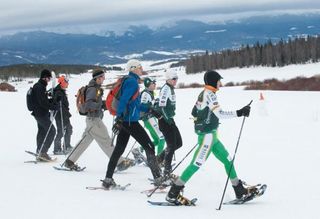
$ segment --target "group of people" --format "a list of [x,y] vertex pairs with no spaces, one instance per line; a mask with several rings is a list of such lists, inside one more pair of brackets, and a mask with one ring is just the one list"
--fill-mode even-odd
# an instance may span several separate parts
[[[72,128],[70,121],[69,105],[65,92],[68,82],[65,77],[59,79],[59,84],[54,90],[52,100],[48,99],[46,95],[46,87],[51,78],[50,70],[43,70],[39,81],[34,87],[36,100],[39,108],[32,113],[38,123],[37,149],[38,155],[51,159],[47,153],[56,132],[50,121],[49,110],[54,111],[58,132],[55,139],[54,152],[64,151],[61,147],[61,137],[64,136],[66,148],[72,150],[63,164],[67,169],[76,170],[82,169],[75,163],[94,139],[109,158],[105,177],[102,181],[102,186],[108,189],[117,186],[113,176],[116,169],[123,170],[135,164],[134,160],[122,157],[131,136],[139,143],[146,155],[146,162],[153,176],[155,186],[171,186],[166,198],[168,202],[179,204],[190,204],[189,200],[181,195],[182,190],[187,182],[206,161],[211,151],[223,164],[227,174],[230,174],[230,180],[237,198],[241,198],[251,192],[237,176],[231,157],[217,136],[217,132],[220,118],[231,118],[244,116],[248,117],[250,113],[250,105],[235,111],[225,111],[220,107],[216,94],[221,85],[221,75],[215,71],[207,71],[204,76],[204,90],[199,94],[191,113],[194,118],[194,129],[198,137],[198,144],[191,162],[179,177],[172,173],[172,161],[175,151],[183,145],[182,137],[174,120],[176,107],[175,87],[178,79],[177,72],[168,69],[165,74],[166,83],[160,88],[159,97],[155,99],[154,92],[156,85],[156,81],[149,78],[144,79],[145,89],[140,93],[139,85],[143,71],[140,61],[133,59],[128,61],[127,66],[128,73],[121,85],[120,95],[112,131],[117,136],[115,146],[112,148],[112,142],[107,129],[102,120],[106,105],[103,99],[103,90],[101,86],[105,79],[105,71],[98,69],[93,71],[92,78],[87,86],[84,106],[86,113],[86,127],[81,139],[73,149],[70,144],[70,137],[72,133]],[[138,121],[143,120],[145,128]],[[150,133],[152,141],[147,132],[146,128]],[[47,132],[47,138],[43,137]]]

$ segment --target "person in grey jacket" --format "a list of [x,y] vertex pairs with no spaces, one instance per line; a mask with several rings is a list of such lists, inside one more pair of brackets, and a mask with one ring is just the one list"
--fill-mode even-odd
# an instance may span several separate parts
[[[64,166],[72,170],[79,170],[80,168],[75,162],[78,160],[82,153],[86,150],[93,140],[95,140],[106,155],[110,158],[113,152],[112,141],[108,133],[107,127],[105,125],[102,120],[105,107],[105,101],[102,100],[103,92],[101,86],[105,79],[105,75],[104,71],[100,69],[93,70],[92,79],[89,83],[87,87],[84,108],[87,113],[86,118],[86,127],[81,139],[69,155],[65,162],[64,161]],[[135,163],[129,159],[125,159],[121,157],[118,163],[118,170],[122,170],[126,169],[131,166]]]

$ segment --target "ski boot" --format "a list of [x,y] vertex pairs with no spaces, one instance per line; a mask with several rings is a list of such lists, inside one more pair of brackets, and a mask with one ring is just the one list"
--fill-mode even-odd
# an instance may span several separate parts
[[100,180],[102,181],[102,186],[106,189],[110,189],[116,187],[117,185],[114,180],[113,178],[107,178],[107,176],[104,180]]
[[64,166],[69,169],[72,170],[76,171],[80,171],[82,168],[76,164],[72,161],[68,159],[65,161],[65,162]]
[[55,149],[53,152],[54,155],[66,155],[66,153],[60,149]]
[[130,167],[135,165],[135,161],[131,159],[125,159],[117,165],[117,171],[123,171],[129,168]]
[[188,205],[186,206],[194,205],[190,200],[180,194],[181,191],[183,190],[184,186],[179,186],[175,184],[173,184],[170,189],[166,197],[166,201],[167,201],[176,205]]
[[236,198],[239,199],[245,200],[254,198],[254,197],[258,192],[257,188],[255,186],[249,187],[244,187],[245,183],[240,180],[236,186],[233,186],[234,192],[235,190]]

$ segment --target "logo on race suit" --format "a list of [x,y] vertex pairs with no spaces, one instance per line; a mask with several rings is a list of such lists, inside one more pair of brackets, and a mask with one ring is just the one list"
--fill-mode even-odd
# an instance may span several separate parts
[[195,165],[199,167],[200,167],[205,163],[208,152],[210,152],[210,145],[206,144],[204,144],[200,150],[195,162]]

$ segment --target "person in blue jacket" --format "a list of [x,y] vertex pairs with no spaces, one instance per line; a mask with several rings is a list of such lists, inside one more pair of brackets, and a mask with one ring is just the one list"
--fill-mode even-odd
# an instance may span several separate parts
[[118,160],[124,152],[130,137],[131,136],[142,146],[146,153],[148,165],[156,182],[161,181],[161,172],[156,160],[154,145],[143,127],[139,124],[140,114],[141,111],[145,112],[150,109],[142,105],[141,106],[139,87],[139,81],[143,71],[141,64],[138,60],[133,59],[128,61],[127,66],[129,73],[123,80],[120,92],[121,93],[117,110],[117,115],[112,130],[117,135],[117,140],[115,148],[109,161],[105,179],[102,182],[102,186],[108,189],[117,186],[113,178],[114,171],[116,167]]

